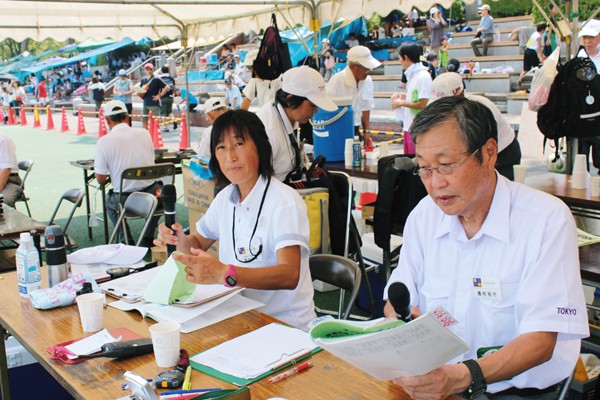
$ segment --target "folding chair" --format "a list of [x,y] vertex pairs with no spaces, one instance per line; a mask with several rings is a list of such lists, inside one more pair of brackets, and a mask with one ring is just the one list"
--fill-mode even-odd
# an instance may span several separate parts
[[34,163],[32,160],[24,160],[19,162],[18,163],[18,167],[20,171],[25,171],[21,179],[21,184],[18,190],[18,196],[15,202],[24,202],[25,204],[28,215],[31,217],[31,213],[28,204],[29,199],[26,195],[24,191],[25,183],[31,169]]
[[347,319],[350,315],[352,307],[356,300],[359,292],[361,279],[361,271],[357,264],[353,261],[347,258],[330,254],[311,255],[309,264],[311,275],[313,280],[317,279],[324,282],[339,288],[350,293],[349,298],[345,307],[342,301],[340,301],[338,314],[340,319]]
[[[139,246],[144,237],[144,235],[156,210],[158,202],[155,196],[149,193],[141,192],[133,192],[126,199],[121,213],[116,223],[109,240],[109,244],[112,243],[116,235],[118,237],[119,228],[122,224],[125,230],[124,222],[126,215],[137,218],[142,218],[146,220],[139,237],[135,245]],[[126,245],[127,241],[127,235],[125,235]]]
[[67,233],[67,230],[71,222],[73,216],[77,208],[81,207],[85,195],[85,191],[79,187],[74,189],[70,189],[63,193],[56,206],[48,223],[48,226],[53,225],[57,214],[62,203],[65,201],[69,202],[73,204],[72,208],[62,229],[65,239],[66,247],[70,252],[79,245],[76,243],[72,243]]

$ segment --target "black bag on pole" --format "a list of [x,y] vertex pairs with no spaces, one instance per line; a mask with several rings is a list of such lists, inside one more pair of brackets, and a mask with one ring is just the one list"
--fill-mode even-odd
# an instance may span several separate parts
[[288,44],[282,42],[277,25],[275,14],[272,14],[271,25],[266,30],[263,36],[258,55],[253,64],[255,74],[262,79],[268,80],[272,80],[277,78],[286,71],[292,67]]

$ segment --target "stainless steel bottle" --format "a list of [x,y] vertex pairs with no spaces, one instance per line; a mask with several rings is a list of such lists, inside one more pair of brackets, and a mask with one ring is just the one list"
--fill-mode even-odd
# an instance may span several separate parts
[[45,231],[46,263],[48,271],[48,282],[50,288],[68,278],[68,268],[65,245],[65,239],[61,227],[55,225],[47,227]]

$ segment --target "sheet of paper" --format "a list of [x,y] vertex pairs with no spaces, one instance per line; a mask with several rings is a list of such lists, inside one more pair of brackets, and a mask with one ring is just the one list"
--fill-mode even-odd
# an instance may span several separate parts
[[273,323],[224,343],[192,357],[193,361],[215,369],[227,374],[246,379],[250,379],[269,371],[274,366],[294,359],[317,347],[311,340],[307,333],[298,329]]
[[74,356],[68,355],[69,358],[73,359],[80,355],[88,355],[97,352],[101,350],[102,345],[109,343],[116,342],[121,340],[121,338],[114,338],[105,328],[99,332],[84,339],[75,342],[64,347],[76,355]]
[[190,297],[195,292],[196,284],[186,280],[185,265],[174,260],[172,254],[161,267],[157,268],[159,270],[157,274],[149,283],[143,293],[145,301],[155,303],[167,305]]
[[584,231],[580,229],[578,229],[578,245],[579,247],[596,243],[600,242],[600,236],[595,235]]
[[143,294],[145,289],[161,267],[158,267],[128,275],[124,277],[106,282],[99,285],[107,294],[126,299],[129,301],[138,301],[143,299]]
[[411,376],[424,374],[440,366],[469,349],[468,345],[443,325],[433,313],[429,313],[406,324],[371,334],[351,336],[340,338],[315,338],[315,343],[321,347],[380,380],[387,380],[402,376]]

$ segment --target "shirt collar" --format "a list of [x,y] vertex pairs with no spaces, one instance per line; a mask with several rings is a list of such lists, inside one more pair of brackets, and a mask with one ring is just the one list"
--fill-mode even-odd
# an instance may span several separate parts
[[249,207],[258,202],[262,199],[262,196],[266,186],[267,182],[261,175],[249,194],[241,203],[239,190],[237,185],[233,184],[230,185],[229,201],[235,206],[245,206]]
[[296,129],[298,128],[298,124],[296,122],[293,127],[291,123],[291,122],[287,116],[284,109],[281,104],[280,105],[277,101],[276,106],[276,110],[281,118],[284,124],[285,129],[285,133],[286,135],[292,132]]
[[[490,236],[506,243],[510,243],[509,225],[510,209],[510,192],[508,180],[500,175],[496,170],[497,181],[495,190],[491,205],[485,220],[480,230],[474,235],[472,239],[477,239],[484,235]],[[457,215],[444,215],[434,237],[437,239],[447,234],[462,240],[467,241],[465,232]]]
[[347,66],[344,71],[344,81],[346,85],[351,87],[352,88],[357,88],[357,83],[356,79],[349,66]]
[[129,126],[127,123],[123,122],[114,126],[110,131],[110,132],[114,132],[127,129]]

